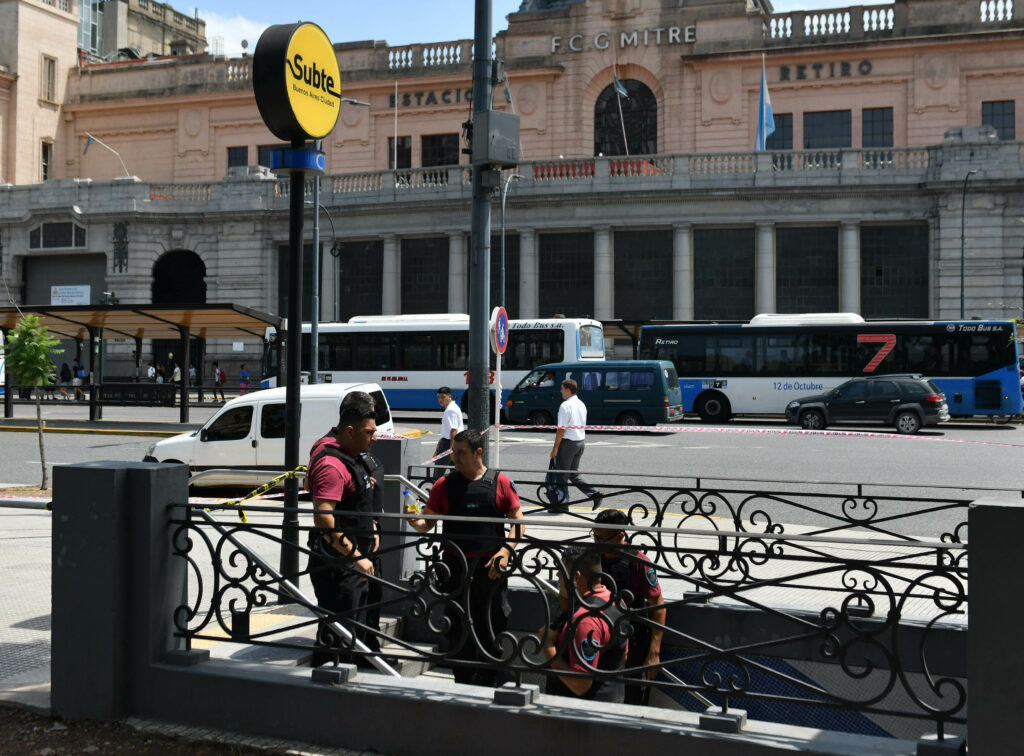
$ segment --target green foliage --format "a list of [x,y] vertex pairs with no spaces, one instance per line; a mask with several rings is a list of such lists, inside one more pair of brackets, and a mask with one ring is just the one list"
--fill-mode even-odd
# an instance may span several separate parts
[[46,327],[42,325],[38,316],[31,314],[24,314],[9,335],[6,358],[8,369],[16,373],[20,385],[33,386],[50,385],[54,383],[55,373],[55,366],[52,356],[62,353],[58,340],[50,336]]

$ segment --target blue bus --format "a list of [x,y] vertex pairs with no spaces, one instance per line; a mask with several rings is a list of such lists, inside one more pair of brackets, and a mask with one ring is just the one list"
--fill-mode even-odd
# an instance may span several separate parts
[[746,324],[673,324],[644,326],[638,350],[640,359],[667,359],[674,363],[681,385],[684,411],[699,414],[705,422],[723,422],[738,414],[783,415],[787,404],[795,398],[826,391],[855,376],[895,373],[918,373],[934,381],[945,395],[951,416],[989,415],[996,419],[1019,414],[1022,407],[1015,322],[997,320],[939,321],[867,321],[851,312],[796,315],[758,315]]

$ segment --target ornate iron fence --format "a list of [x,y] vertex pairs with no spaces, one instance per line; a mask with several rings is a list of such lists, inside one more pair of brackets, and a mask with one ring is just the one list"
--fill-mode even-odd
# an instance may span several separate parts
[[[526,518],[526,533],[508,566],[494,578],[480,576],[481,563],[443,535],[443,522],[467,518],[442,518],[441,533],[416,534],[404,521],[409,515],[386,514],[381,518],[381,560],[401,558],[402,573],[366,577],[370,595],[367,605],[338,613],[321,609],[303,583],[310,579],[309,547],[301,574],[284,579],[268,563],[281,547],[281,506],[248,506],[249,524],[237,522],[232,512],[184,505],[173,536],[173,555],[189,564],[189,592],[174,616],[178,633],[192,643],[232,642],[283,647],[373,665],[389,675],[410,660],[448,665],[458,677],[488,682],[585,678],[593,688],[619,681],[726,708],[755,703],[932,721],[939,733],[966,722],[965,672],[929,650],[929,639],[946,630],[965,631],[967,607],[966,495],[924,499],[892,487],[829,483],[834,491],[814,490],[822,484],[688,480],[686,485],[605,485],[603,506],[629,512],[628,543],[595,545],[605,558],[637,562],[642,576],[656,577],[663,603],[642,597],[636,585],[616,585],[611,570],[604,569],[608,600],[585,603],[559,559],[569,544],[593,544],[593,513],[579,501],[569,515],[550,515],[543,504],[540,475],[515,474]],[[708,605],[745,611],[750,633],[739,639],[687,625],[687,612]],[[841,685],[821,684],[776,663],[799,645],[806,661],[827,665]],[[440,645],[433,649],[380,630],[375,614],[401,616]],[[305,609],[283,623],[256,622],[280,598]],[[572,650],[577,627],[608,627],[609,638]],[[300,507],[304,533],[312,530],[312,508]],[[601,664],[633,642],[623,664]],[[507,585],[520,617],[504,612]],[[540,640],[547,627],[568,627],[564,633]],[[575,671],[552,667],[559,658],[575,662]],[[651,655],[650,637],[660,635],[661,653]],[[558,603],[558,584],[570,586]]]

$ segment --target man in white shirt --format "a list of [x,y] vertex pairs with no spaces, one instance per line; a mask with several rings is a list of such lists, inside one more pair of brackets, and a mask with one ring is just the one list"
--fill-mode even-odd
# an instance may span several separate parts
[[[572,379],[565,379],[561,385],[561,393],[564,400],[559,409],[556,434],[550,457],[556,460],[557,470],[573,471],[568,475],[569,480],[587,496],[592,499],[594,508],[598,507],[604,495],[587,483],[577,471],[585,446],[585,429],[587,418],[587,410],[585,404],[577,397],[578,387],[577,382]],[[568,506],[564,505],[556,511],[568,511]]]
[[[438,403],[444,409],[442,420],[441,435],[434,452],[435,456],[451,448],[455,436],[465,428],[462,411],[460,407],[454,399],[450,388],[442,385],[437,392]],[[446,471],[440,468],[453,467],[450,455],[436,462],[435,479],[440,478]]]

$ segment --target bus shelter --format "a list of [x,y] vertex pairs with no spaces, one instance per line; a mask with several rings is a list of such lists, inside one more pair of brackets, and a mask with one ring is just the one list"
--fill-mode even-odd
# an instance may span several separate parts
[[[6,338],[23,314],[37,315],[53,336],[63,339],[89,340],[88,380],[90,420],[100,419],[103,395],[97,361],[104,338],[129,338],[135,341],[135,371],[138,378],[142,357],[142,343],[144,339],[177,340],[179,344],[181,382],[179,388],[180,423],[189,422],[189,372],[191,339],[229,339],[250,338],[265,339],[267,326],[282,332],[282,319],[278,316],[233,304],[165,304],[159,305],[110,304],[106,305],[69,305],[0,307],[0,329]],[[5,372],[4,417],[13,417],[13,385],[9,371]]]

